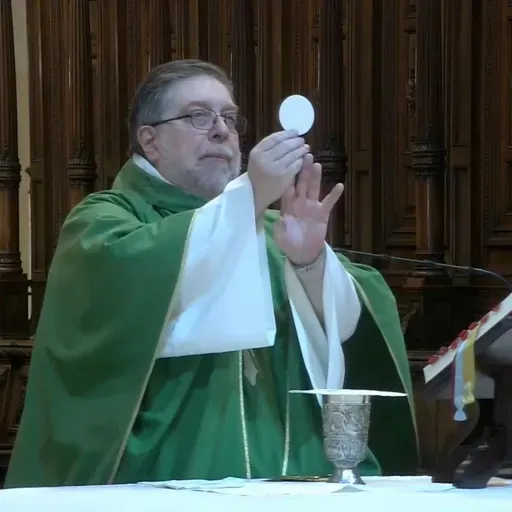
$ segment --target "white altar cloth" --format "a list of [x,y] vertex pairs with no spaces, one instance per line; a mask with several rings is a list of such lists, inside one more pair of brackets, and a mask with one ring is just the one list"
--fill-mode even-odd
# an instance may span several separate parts
[[396,512],[438,512],[469,512],[481,510],[488,512],[510,511],[512,500],[512,483],[480,490],[457,490],[444,485],[428,484],[430,479],[426,477],[410,478],[377,478],[367,479],[367,485],[359,488],[360,492],[341,491],[335,494],[274,496],[244,496],[220,494],[211,492],[169,489],[143,484],[112,486],[0,490],[0,512],[31,512],[36,511],[61,512],[96,512],[109,511],[136,512],[171,510],[175,512],[188,512],[208,507],[209,512],[263,512],[281,512],[289,510],[296,512],[310,512],[315,509],[332,510],[392,510]]

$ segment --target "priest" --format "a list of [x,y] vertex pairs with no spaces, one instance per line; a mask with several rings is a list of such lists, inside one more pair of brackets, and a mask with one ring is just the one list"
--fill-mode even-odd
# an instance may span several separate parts
[[[304,140],[294,131],[275,132],[259,142],[249,154],[247,172],[241,174],[239,139],[248,125],[234,101],[232,84],[220,68],[200,60],[168,62],[154,69],[136,91],[130,115],[131,155],[110,190],[89,195],[71,211],[63,226],[50,271],[34,345],[24,410],[6,480],[6,487],[84,485],[179,479],[215,479],[231,476],[249,478],[328,474],[331,468],[324,455],[319,399],[313,395],[289,394],[290,390],[352,387],[404,391],[408,398],[374,402],[368,456],[359,468],[363,475],[413,472],[416,466],[417,443],[411,381],[395,300],[380,274],[370,267],[353,264],[334,252],[325,241],[330,212],[343,192],[341,183],[320,199],[321,169]],[[280,198],[281,211],[268,211],[269,206]]]

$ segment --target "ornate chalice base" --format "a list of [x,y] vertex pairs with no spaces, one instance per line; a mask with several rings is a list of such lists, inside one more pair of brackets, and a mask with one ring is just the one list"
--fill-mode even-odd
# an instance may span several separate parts
[[338,483],[365,484],[356,468],[365,458],[367,453],[371,406],[371,397],[367,395],[323,395],[323,404],[322,408],[324,443],[324,447],[327,458],[334,466],[334,472],[328,481]]

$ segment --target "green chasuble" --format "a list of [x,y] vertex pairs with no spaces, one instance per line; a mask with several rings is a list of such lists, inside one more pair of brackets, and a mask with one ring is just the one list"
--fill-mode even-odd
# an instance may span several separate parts
[[[269,213],[266,220],[268,256],[277,331],[274,347],[238,352],[159,359],[159,340],[180,272],[194,211],[205,202],[143,172],[130,160],[121,170],[111,190],[92,194],[74,208],[64,223],[47,282],[46,293],[35,340],[24,410],[6,481],[6,487],[82,485],[197,478],[214,479],[226,477],[278,477],[282,475],[328,475],[332,468],[324,456],[320,407],[314,395],[289,395],[288,390],[312,388],[302,357],[284,282],[284,258],[272,240],[272,228],[277,214]],[[355,334],[343,344],[346,363],[345,387],[405,391],[409,398],[374,399],[368,457],[360,468],[363,475],[414,473],[417,462],[417,443],[410,373],[395,300],[381,275],[370,267],[353,264],[340,255],[340,261],[355,279],[363,309]],[[244,376],[244,360],[250,357],[257,371],[255,381]]]

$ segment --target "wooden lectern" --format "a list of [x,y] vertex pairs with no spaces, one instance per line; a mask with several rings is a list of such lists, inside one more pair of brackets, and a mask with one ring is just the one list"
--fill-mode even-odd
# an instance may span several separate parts
[[[434,482],[453,483],[454,487],[470,489],[486,488],[492,476],[496,476],[505,463],[512,463],[512,293],[479,321],[470,325],[467,330],[461,332],[457,338],[449,347],[443,347],[438,354],[432,357],[424,369],[425,391],[428,398],[435,399],[450,399],[454,405],[454,415],[456,410],[454,399],[454,372],[462,344],[473,334],[474,338],[473,348],[475,375],[473,394],[476,400],[464,406],[465,421],[455,421],[457,426],[453,434],[448,438],[439,455],[436,467],[432,477]],[[479,417],[479,408],[477,400],[483,398],[494,398],[493,424],[484,434],[482,439],[465,449],[462,444],[475,428]]]

